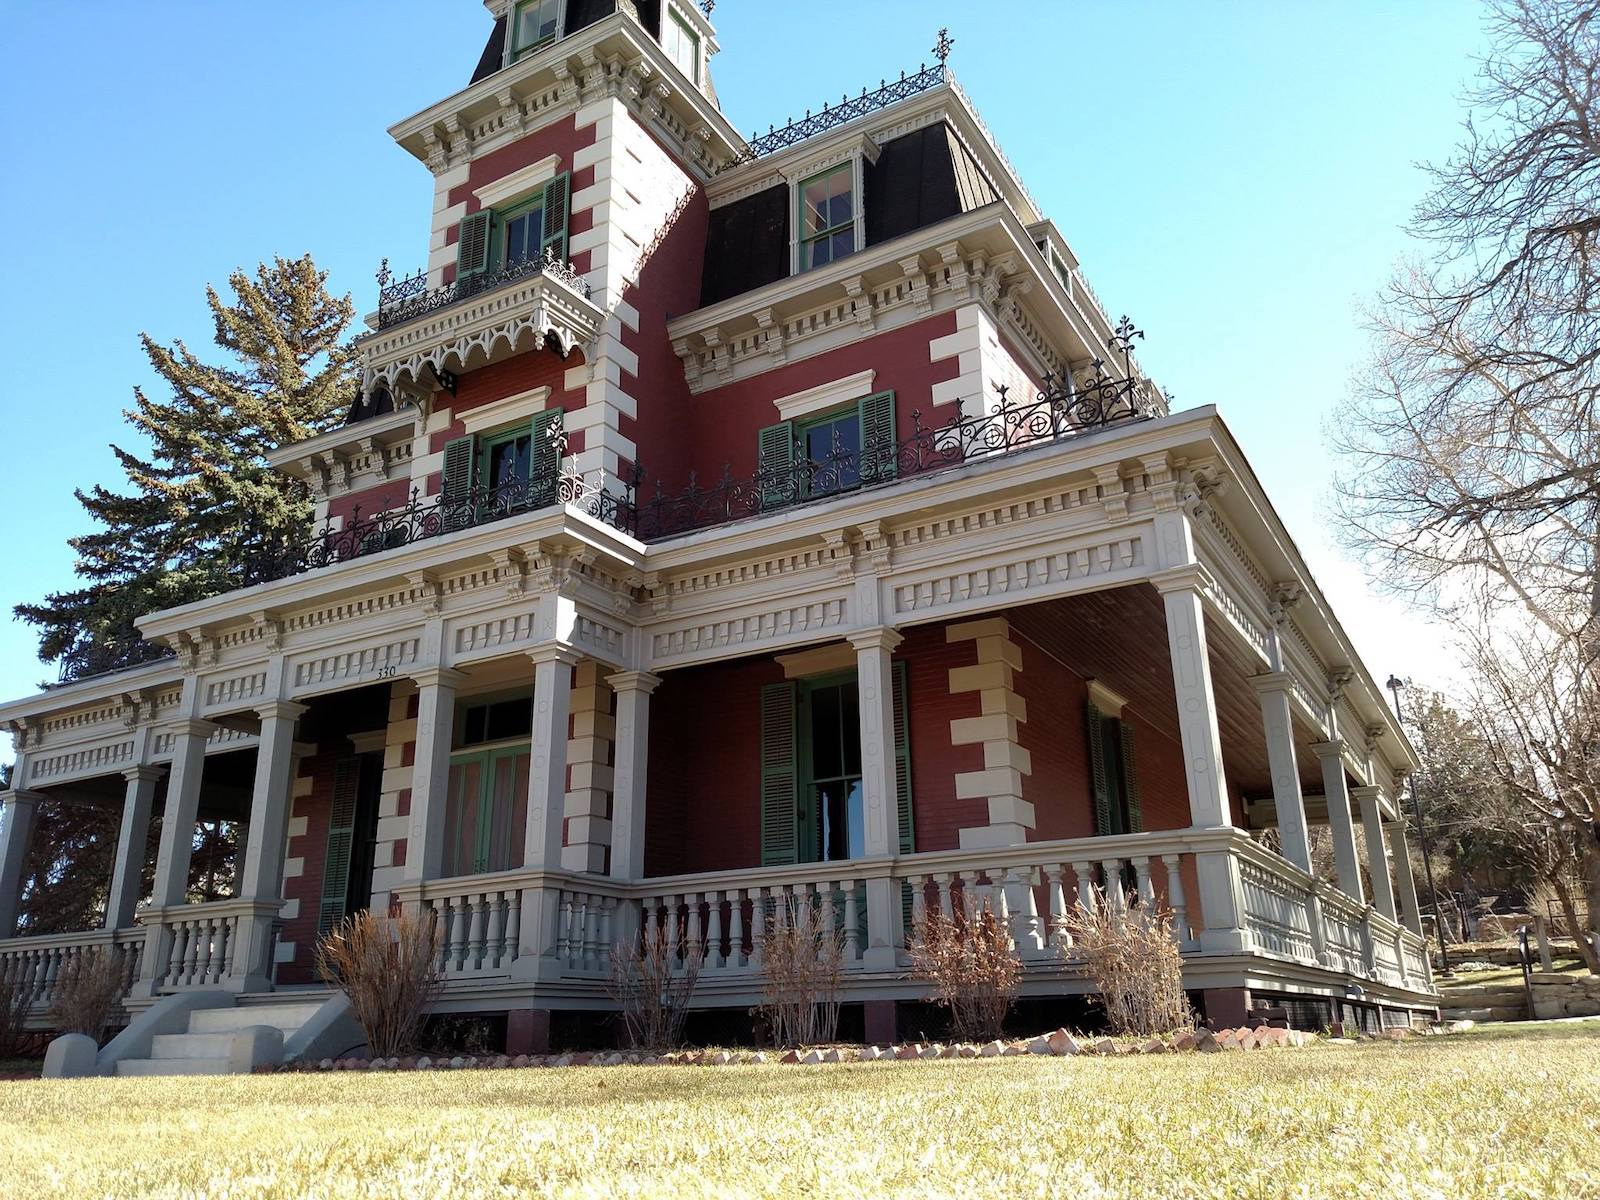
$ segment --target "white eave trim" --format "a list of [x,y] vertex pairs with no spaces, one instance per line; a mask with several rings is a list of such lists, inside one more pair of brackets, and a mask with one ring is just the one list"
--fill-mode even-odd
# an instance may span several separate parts
[[[269,466],[279,470],[290,468],[299,461],[333,453],[357,450],[363,441],[374,440],[381,444],[393,444],[413,435],[421,410],[407,404],[389,413],[332,429],[308,439],[286,445],[268,453],[266,457]],[[405,436],[390,436],[399,433]]]

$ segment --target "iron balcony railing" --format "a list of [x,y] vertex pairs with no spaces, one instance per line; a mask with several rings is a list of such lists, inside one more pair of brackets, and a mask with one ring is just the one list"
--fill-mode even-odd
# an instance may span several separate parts
[[591,285],[571,264],[547,253],[545,257],[509,264],[499,269],[468,276],[436,289],[427,289],[427,272],[423,270],[396,280],[385,258],[377,274],[379,289],[378,329],[382,330],[407,322],[512,282],[537,275],[542,275],[557,280],[587,300],[591,294]]
[[[964,464],[1000,458],[1107,427],[1149,419],[1167,411],[1167,400],[1130,370],[1112,378],[1097,360],[1079,379],[1046,377],[1044,388],[1026,403],[1014,402],[1002,386],[994,407],[935,426],[926,424],[920,410],[910,413],[911,433],[900,440],[858,448],[837,443],[821,459],[800,455],[790,466],[736,475],[727,464],[716,481],[705,485],[693,471],[681,487],[670,488],[649,477],[643,464],[635,461],[618,477],[597,483],[566,467],[528,479],[491,485],[480,478],[459,493],[424,496],[414,489],[408,504],[369,516],[357,509],[338,529],[331,522],[307,540],[263,548],[248,565],[249,583],[257,583],[375,554],[558,504],[566,505],[643,541],[659,541],[753,516],[796,508],[848,493],[890,486],[896,481]],[[559,414],[549,430],[554,455],[541,457],[560,463],[566,460],[567,436]],[[1137,333],[1125,320],[1119,328],[1125,366],[1132,368],[1128,345]]]

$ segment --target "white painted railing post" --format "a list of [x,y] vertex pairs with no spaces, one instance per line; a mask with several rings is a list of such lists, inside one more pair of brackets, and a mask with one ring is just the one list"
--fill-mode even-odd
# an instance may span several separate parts
[[[849,638],[857,653],[858,692],[864,821],[864,851],[867,858],[889,858],[899,852],[898,788],[894,735],[894,684],[891,654],[904,638],[897,630],[878,628],[855,632]],[[887,873],[866,879],[867,937],[862,963],[870,969],[893,969],[898,961],[900,915],[899,890]]]
[[643,877],[646,821],[650,697],[662,681],[660,677],[646,672],[630,671],[610,675],[605,678],[616,696],[616,706],[613,790],[611,876],[636,882]]
[[1367,852],[1368,870],[1373,892],[1372,902],[1378,913],[1392,921],[1396,920],[1395,902],[1384,835],[1381,806],[1381,789],[1375,785],[1351,789],[1360,806]]
[[124,928],[132,924],[142,888],[142,870],[146,855],[155,793],[164,768],[144,764],[123,771],[126,784],[111,884],[108,896],[104,927],[108,930]]
[[24,790],[12,790],[0,794],[0,938],[9,938],[15,931],[22,890],[23,874],[32,837],[37,804],[41,796],[35,792]]

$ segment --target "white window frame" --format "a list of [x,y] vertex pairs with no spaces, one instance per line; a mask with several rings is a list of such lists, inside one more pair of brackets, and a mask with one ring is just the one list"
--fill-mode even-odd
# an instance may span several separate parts
[[662,49],[674,66],[680,66],[667,49],[665,35],[669,24],[675,24],[681,33],[691,39],[694,45],[693,71],[689,76],[689,82],[697,89],[701,89],[705,66],[705,39],[695,25],[676,4],[667,3],[663,5],[662,22]]
[[[790,276],[802,274],[801,255],[802,248],[801,191],[804,183],[849,162],[852,168],[853,225],[855,246],[850,257],[865,251],[865,196],[864,181],[865,165],[876,163],[881,149],[865,134],[858,134],[855,138],[836,147],[826,154],[784,170],[784,175],[789,187],[791,237],[790,242]],[[825,270],[833,263],[811,270]]]
[[[521,0],[510,0],[506,9],[507,20],[505,42],[503,53],[503,66],[509,66],[519,61],[515,44],[516,22]],[[567,11],[567,0],[557,0],[556,31],[554,37],[537,49],[530,50],[530,53],[537,53],[539,49],[546,48],[562,38],[566,23]]]

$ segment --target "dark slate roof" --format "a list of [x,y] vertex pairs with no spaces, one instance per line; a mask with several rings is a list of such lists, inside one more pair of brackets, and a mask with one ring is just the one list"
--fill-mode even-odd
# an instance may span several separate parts
[[702,282],[701,305],[706,306],[788,276],[790,257],[790,191],[787,184],[781,184],[710,211]]
[[502,68],[505,50],[505,39],[507,35],[507,17],[500,17],[496,21],[479,62],[469,82],[469,86],[476,83]]
[[[864,171],[865,239],[869,247],[997,201],[997,191],[949,126],[941,122],[885,143],[875,164]],[[793,202],[788,184],[780,185],[711,210],[702,279],[701,306],[709,305],[788,276]]]

